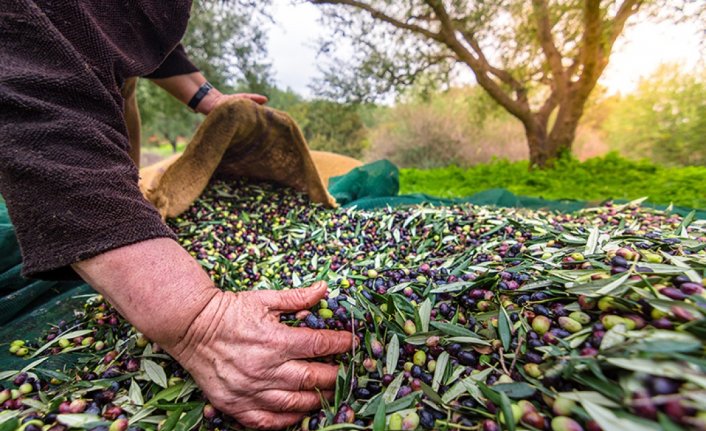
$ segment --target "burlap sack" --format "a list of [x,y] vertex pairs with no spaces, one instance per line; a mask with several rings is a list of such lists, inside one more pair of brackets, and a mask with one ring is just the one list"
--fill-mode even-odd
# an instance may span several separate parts
[[[140,171],[140,189],[147,199],[154,204],[164,218],[175,217],[187,209],[198,197],[214,175],[225,179],[243,177],[275,182],[289,186],[308,194],[312,201],[333,207],[337,204],[327,191],[328,178],[341,175],[362,164],[357,160],[327,152],[310,152],[306,142],[298,126],[290,116],[283,112],[260,105],[245,99],[235,99],[222,104],[207,116],[183,154],[178,154]],[[140,122],[135,95],[136,81],[131,79],[123,88],[123,95],[126,99],[125,112],[131,144],[131,156],[139,161],[140,141]]]

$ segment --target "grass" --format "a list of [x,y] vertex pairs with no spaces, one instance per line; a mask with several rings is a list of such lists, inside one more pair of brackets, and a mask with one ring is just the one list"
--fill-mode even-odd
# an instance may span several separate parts
[[[162,158],[166,158],[171,156],[175,153],[173,147],[167,144],[163,144],[159,145],[147,145],[142,147],[142,152],[149,153],[161,156]],[[183,152],[186,146],[186,143],[182,143],[180,142],[177,146],[177,152]]]
[[465,197],[490,188],[505,188],[516,194],[551,199],[572,199],[588,201],[602,201],[612,199],[635,199],[647,196],[652,203],[697,208],[706,208],[706,167],[701,166],[685,167],[663,167],[647,161],[631,161],[614,154],[582,161],[564,159],[557,162],[555,168],[547,170],[528,170],[528,162],[510,162],[498,160],[468,168],[454,166],[427,170],[401,169],[401,193],[424,193],[441,197]]

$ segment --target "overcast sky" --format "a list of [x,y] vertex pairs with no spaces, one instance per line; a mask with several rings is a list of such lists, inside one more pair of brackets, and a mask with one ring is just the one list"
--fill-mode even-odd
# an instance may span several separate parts
[[[608,68],[600,81],[612,91],[628,92],[634,88],[640,76],[648,75],[662,62],[684,62],[691,66],[700,61],[696,55],[699,45],[699,35],[693,26],[662,24],[639,24],[627,32],[616,48]],[[274,18],[276,22],[269,31],[269,54],[274,67],[277,83],[284,88],[289,87],[302,95],[312,96],[308,85],[312,79],[318,76],[316,52],[316,39],[320,36],[325,36],[328,30],[317,22],[319,15],[318,8],[308,3],[292,5],[286,0],[275,0]]]

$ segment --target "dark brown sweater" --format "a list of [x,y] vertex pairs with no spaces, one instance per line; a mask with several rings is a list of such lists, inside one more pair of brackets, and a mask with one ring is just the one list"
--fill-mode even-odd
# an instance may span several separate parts
[[196,71],[179,44],[187,24],[192,0],[2,0],[0,8],[0,192],[6,200],[23,255],[25,276],[53,279],[77,277],[68,265],[116,248],[152,238],[174,236],[154,209],[141,195],[137,185],[138,171],[128,155],[129,148],[120,87],[126,78],[137,76],[167,77]]

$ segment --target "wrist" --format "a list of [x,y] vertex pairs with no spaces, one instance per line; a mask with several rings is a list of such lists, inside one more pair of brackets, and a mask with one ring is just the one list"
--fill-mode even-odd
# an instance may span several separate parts
[[219,327],[226,310],[232,306],[236,295],[231,292],[225,292],[215,289],[216,291],[209,299],[198,313],[194,316],[190,317],[190,322],[182,336],[177,339],[173,339],[167,342],[158,343],[181,364],[188,368],[191,357],[203,346],[207,345],[211,338],[218,336],[223,329]]
[[219,100],[223,95],[219,90],[214,87],[208,92],[196,107],[195,111],[202,114],[207,115],[217,106]]
[[208,276],[191,256],[173,240],[164,238],[157,238],[118,248],[73,265],[78,274],[93,287],[107,298],[116,309],[141,332],[160,345],[169,346],[175,345],[186,336],[192,324],[220,291],[213,284]]
[[[168,302],[168,305],[160,307],[162,312],[138,324],[133,323],[146,337],[158,344],[170,353],[185,344],[184,340],[188,340],[195,328],[203,326],[204,316],[209,316],[214,302],[218,304],[221,291],[209,284],[187,293],[182,297],[183,303],[179,304],[159,298],[157,302]],[[127,312],[124,317],[131,322],[139,322],[141,312]]]

